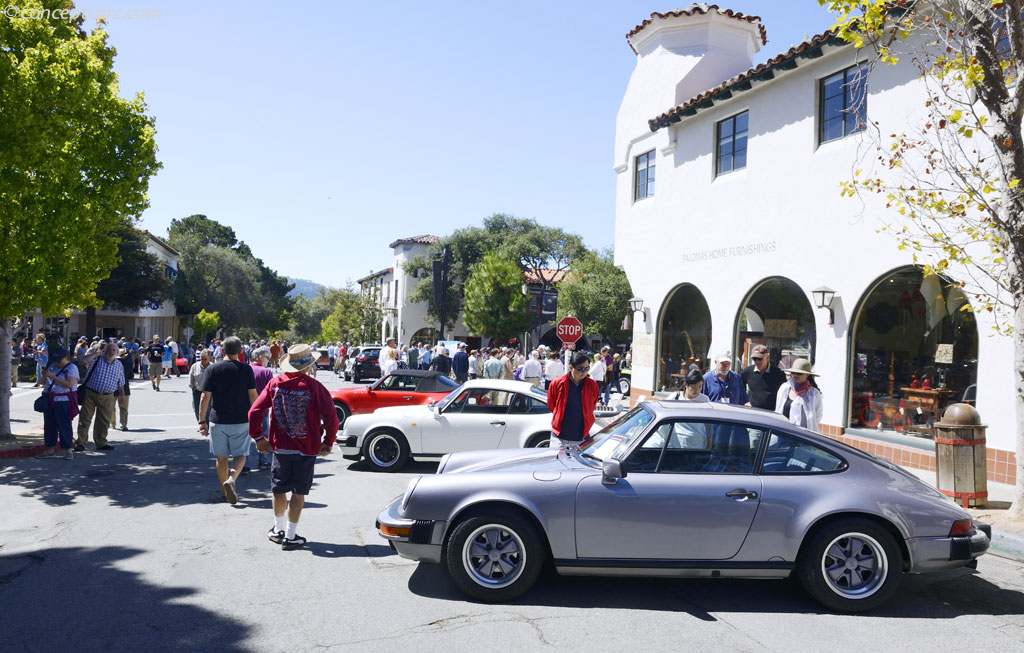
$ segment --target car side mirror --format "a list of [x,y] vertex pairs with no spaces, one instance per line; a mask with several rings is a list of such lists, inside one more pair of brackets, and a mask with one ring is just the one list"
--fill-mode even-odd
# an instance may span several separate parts
[[438,405],[432,402],[431,401],[428,405],[434,419],[440,419],[440,411]]
[[621,461],[613,458],[603,460],[603,471],[602,484],[607,485],[615,485],[618,480],[627,476],[626,471]]

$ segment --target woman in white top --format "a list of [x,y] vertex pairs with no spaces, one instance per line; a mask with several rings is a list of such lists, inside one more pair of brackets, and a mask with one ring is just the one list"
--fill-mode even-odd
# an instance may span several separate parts
[[793,363],[791,368],[781,370],[791,375],[790,380],[779,388],[775,412],[782,414],[793,424],[814,431],[818,431],[823,411],[822,395],[813,378],[819,375],[812,371],[811,361],[803,358],[798,358]]
[[394,371],[398,369],[398,363],[396,357],[396,353],[395,349],[388,347],[387,350],[387,359],[381,367],[381,371],[382,377],[386,376]]

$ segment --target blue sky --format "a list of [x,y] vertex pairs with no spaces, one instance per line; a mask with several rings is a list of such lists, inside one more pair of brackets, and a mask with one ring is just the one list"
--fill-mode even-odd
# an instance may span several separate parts
[[[172,219],[200,212],[231,227],[277,272],[336,286],[391,264],[388,243],[399,237],[429,233],[444,235],[500,211],[579,232],[591,248],[612,246],[614,217],[613,137],[616,113],[636,58],[623,36],[653,12],[681,7],[637,1],[397,2],[274,3],[229,1],[141,3],[160,12],[142,20],[108,20],[123,95],[143,91],[157,125],[162,170],[150,184],[151,207],[143,215],[142,226],[162,236]],[[830,26],[831,18],[814,0],[736,0],[719,6],[761,16],[769,39],[755,64]]]

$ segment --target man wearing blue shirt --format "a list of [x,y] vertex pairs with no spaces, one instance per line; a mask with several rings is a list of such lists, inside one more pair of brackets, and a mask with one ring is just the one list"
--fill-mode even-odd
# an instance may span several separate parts
[[731,353],[727,351],[715,356],[714,363],[715,367],[704,375],[703,393],[708,396],[711,402],[716,402],[740,405],[746,404],[748,400],[745,387],[740,375],[731,370]]

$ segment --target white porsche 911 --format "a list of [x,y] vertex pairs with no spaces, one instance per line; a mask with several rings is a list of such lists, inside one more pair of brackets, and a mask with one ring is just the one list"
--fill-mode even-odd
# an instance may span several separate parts
[[381,408],[371,414],[353,415],[346,420],[343,432],[339,433],[338,442],[344,457],[351,460],[365,459],[370,468],[376,471],[397,471],[411,459],[436,460],[448,453],[462,451],[505,448],[547,447],[551,431],[551,414],[547,406],[547,394],[526,382],[489,379],[479,379],[466,382],[435,404]]

